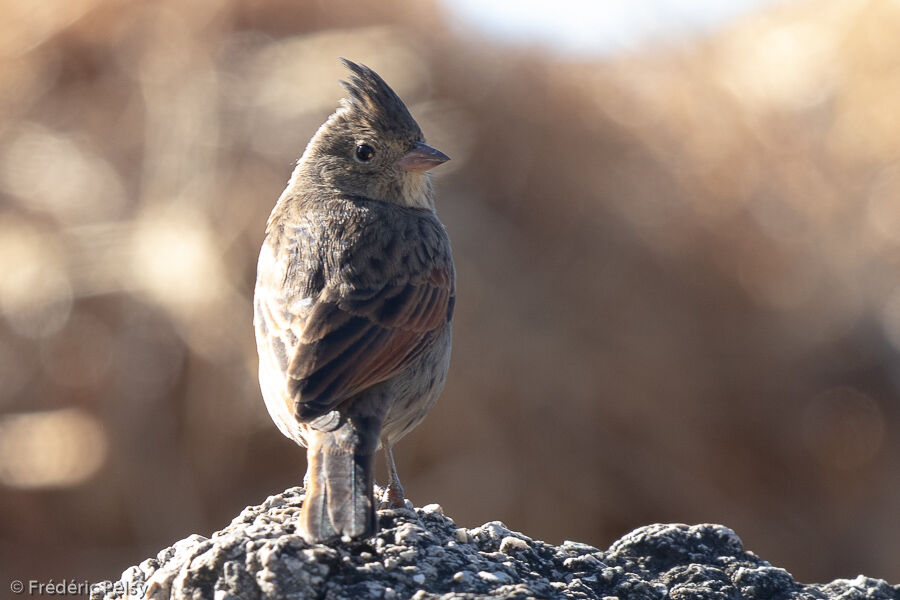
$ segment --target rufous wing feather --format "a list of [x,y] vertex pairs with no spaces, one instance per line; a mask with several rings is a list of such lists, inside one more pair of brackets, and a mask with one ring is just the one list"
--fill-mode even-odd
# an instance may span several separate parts
[[350,297],[334,297],[325,292],[310,312],[298,345],[288,367],[288,392],[295,403],[294,412],[301,421],[307,421],[329,411],[346,399],[371,386],[389,379],[411,363],[451,316],[455,292],[452,267],[435,268],[423,277],[411,280],[402,285],[387,285],[374,292],[358,291]]

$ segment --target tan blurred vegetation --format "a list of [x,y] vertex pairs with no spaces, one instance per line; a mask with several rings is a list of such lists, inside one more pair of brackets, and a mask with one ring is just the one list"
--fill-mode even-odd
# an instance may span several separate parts
[[208,535],[244,507],[301,480],[304,454],[272,426],[258,392],[250,300],[265,219],[309,137],[338,103],[341,55],[373,66],[406,98],[431,142],[455,158],[437,174],[439,210],[454,242],[459,278],[454,358],[447,390],[427,421],[396,449],[407,492],[418,505],[437,501],[463,525],[497,519],[548,542],[572,538],[603,547],[634,526],[656,521],[721,522],[737,530],[749,548],[807,581],[859,573],[900,581],[900,55],[900,3],[832,1],[793,4],[744,19],[705,39],[663,43],[607,59],[562,59],[540,50],[499,47],[459,29],[431,3],[79,1],[1,4],[0,54],[0,575],[10,578],[105,579],[193,531]]

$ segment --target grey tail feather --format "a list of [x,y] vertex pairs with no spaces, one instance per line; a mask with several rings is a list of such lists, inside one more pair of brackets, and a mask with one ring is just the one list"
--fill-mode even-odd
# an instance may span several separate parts
[[335,530],[340,534],[354,539],[368,537],[375,532],[375,513],[373,491],[374,454],[355,454],[330,454],[325,456],[325,469],[328,488],[328,515]]
[[323,456],[321,449],[317,451],[310,448],[308,452],[308,468],[306,480],[306,495],[300,512],[300,534],[308,543],[317,543],[339,537],[330,522],[327,511],[327,489],[324,479],[321,465]]
[[345,536],[354,539],[368,537],[375,532],[375,515],[373,491],[374,454],[325,452],[320,444],[310,444],[308,451],[308,467],[309,479],[307,493],[300,515],[301,535],[310,543],[326,542]]

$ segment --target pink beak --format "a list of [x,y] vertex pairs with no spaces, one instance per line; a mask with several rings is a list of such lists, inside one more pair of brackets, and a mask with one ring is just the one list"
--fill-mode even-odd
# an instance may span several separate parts
[[439,151],[421,142],[416,142],[413,148],[395,163],[401,170],[416,172],[425,172],[451,159],[450,157]]

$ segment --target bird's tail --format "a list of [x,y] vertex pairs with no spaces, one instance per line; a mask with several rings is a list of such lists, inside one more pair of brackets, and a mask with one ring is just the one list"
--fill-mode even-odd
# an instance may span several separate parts
[[[342,435],[342,427],[332,432],[313,432],[308,437],[308,471],[306,497],[300,513],[300,532],[306,541],[312,543],[324,542],[346,536],[353,539],[368,537],[375,532],[376,521],[373,491],[375,443],[360,443],[359,437]],[[346,441],[349,436],[355,443],[346,448]]]

